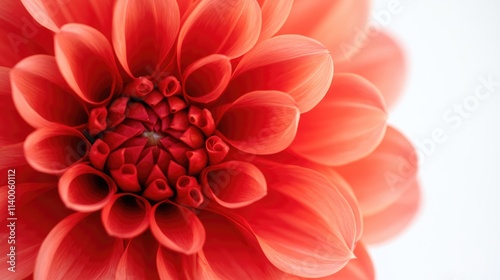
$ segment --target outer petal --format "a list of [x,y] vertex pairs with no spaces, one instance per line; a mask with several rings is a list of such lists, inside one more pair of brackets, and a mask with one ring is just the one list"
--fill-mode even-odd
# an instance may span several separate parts
[[260,36],[260,41],[271,37],[276,34],[283,25],[288,17],[293,5],[293,0],[257,0],[261,6],[262,16],[262,30]]
[[258,154],[272,154],[283,150],[288,147],[295,137],[300,115],[299,109],[295,106],[295,102],[290,96],[285,93],[276,91],[255,91],[247,94],[241,97],[229,106],[223,113],[217,123],[217,128],[228,143],[243,151]]
[[57,63],[62,74],[72,89],[84,100],[91,104],[96,105],[104,104],[110,100],[113,94],[121,89],[122,83],[114,58],[114,54],[110,44],[106,37],[96,30],[90,27],[79,24],[68,24],[61,28],[61,30],[55,37],[55,50]]
[[34,274],[34,280],[54,279],[54,275],[61,279],[112,279],[115,273],[119,259],[123,252],[123,244],[122,240],[113,238],[108,235],[100,223],[99,215],[97,213],[91,215],[80,213],[76,213],[66,218],[53,228],[42,244],[36,262]]
[[149,1],[135,0],[117,0],[113,18],[113,44],[118,58],[126,71],[132,76],[150,75],[155,73],[159,68],[161,64],[167,57],[176,39],[180,24],[180,18],[179,9],[176,0],[153,0]]
[[78,130],[62,127],[55,127],[53,128],[47,128],[39,129],[28,136],[24,144],[24,150],[28,163],[35,169],[41,172],[52,174],[61,174],[69,167],[75,163],[81,162],[88,153],[90,145],[84,136]]
[[280,32],[282,34],[291,33],[304,35],[316,39],[325,45],[332,52],[332,56],[337,60],[345,58],[346,53],[343,49],[344,45],[351,44],[355,38],[364,28],[369,15],[370,7],[370,1],[366,0],[353,1],[349,0],[319,1],[296,0],[287,21]]
[[189,254],[193,254],[200,250],[204,243],[205,239],[205,229],[195,214],[186,208],[174,204],[167,201],[165,202],[156,204],[153,208],[150,217],[151,231],[160,244],[170,249],[180,253]]
[[347,165],[335,168],[349,183],[355,193],[360,205],[363,215],[370,215],[383,209],[398,200],[402,193],[414,184],[417,172],[417,155],[415,150],[411,144],[403,135],[393,128],[389,127],[385,136],[379,147],[370,155],[362,159]]
[[34,19],[36,19],[40,24],[57,33],[61,27],[68,23],[81,23],[97,29],[102,33],[109,37],[111,30],[111,22],[114,0],[59,0],[55,1],[49,0],[21,0],[21,1]]
[[299,276],[312,278],[323,277],[335,273],[345,266],[349,260],[353,258],[352,252],[356,236],[356,222],[349,204],[327,178],[316,172],[306,168],[291,166],[281,166],[266,170],[265,173],[269,188],[269,192],[266,197],[247,207],[236,210],[248,223],[251,228],[255,233],[265,255],[274,265],[285,272]]
[[333,63],[330,54],[320,43],[309,38],[296,35],[286,35],[272,38],[264,41],[259,44],[243,57],[236,69],[231,82],[224,96],[227,103],[251,91],[260,90],[276,90],[285,92],[293,97],[302,113],[310,110],[320,102],[330,86],[333,75]]
[[254,0],[212,0],[210,1],[201,1],[196,6],[189,14],[180,30],[177,51],[179,61],[179,65],[182,71],[193,62],[199,59],[212,54],[222,54],[232,58],[238,57],[249,51],[255,44],[259,37],[259,32],[262,22],[261,12],[258,3]]
[[101,213],[102,222],[107,233],[111,236],[124,239],[133,238],[143,233],[149,227],[149,216],[151,211],[151,207],[148,201],[144,198],[134,194],[126,193],[119,194],[116,194],[104,208]]
[[[15,217],[19,220],[15,221],[16,227],[16,245],[16,272],[13,273],[7,270],[10,247],[13,244],[8,244],[10,233],[10,228],[5,226],[14,221],[6,220],[9,218],[7,210],[8,204],[7,199],[8,185],[0,187],[0,192],[2,195],[0,199],[0,207],[5,210],[1,215],[0,219],[4,225],[0,230],[1,239],[5,241],[0,244],[0,249],[6,253],[0,256],[1,266],[0,279],[12,279],[13,274],[20,279],[32,274],[34,267],[37,254],[41,244],[52,228],[61,220],[66,216],[70,214],[69,210],[65,208],[57,193],[56,182],[44,183],[20,183],[16,182],[16,206]],[[16,167],[17,177],[29,175]]]
[[85,124],[88,119],[88,115],[81,99],[72,92],[61,75],[53,56],[37,55],[25,59],[16,65],[11,71],[12,93],[16,107],[24,119],[34,127],[52,126],[54,124],[62,124],[70,126],[80,126]]
[[418,212],[421,200],[421,194],[418,182],[416,180],[410,183],[412,184],[400,195],[400,197],[390,205],[383,209],[375,213],[364,216],[365,232],[363,236],[363,241],[370,244],[383,242],[395,236],[403,231],[414,219]]
[[201,174],[201,179],[204,191],[207,196],[226,208],[237,208],[249,205],[262,198],[266,195],[267,191],[266,179],[259,169],[252,164],[244,162],[233,161],[229,161],[217,165],[213,165],[205,168]]
[[128,244],[119,262],[116,274],[115,279],[126,280],[146,279],[151,280],[160,279],[157,271],[156,262],[156,254],[153,253],[158,250],[159,244],[149,231],[148,231],[143,234],[131,240]]
[[361,77],[349,74],[341,74],[335,76],[329,92],[320,104],[308,113],[302,115],[298,130],[297,136],[292,144],[291,149],[309,160],[326,165],[338,165],[345,164],[364,157],[375,149],[383,138],[386,128],[387,115],[382,96],[375,87]]
[[0,170],[24,165],[27,163],[24,154],[23,147],[23,143],[14,144],[1,146],[0,147]]
[[162,246],[159,246],[156,256],[156,262],[157,270],[161,280],[180,279],[192,280],[203,279],[211,280],[214,278],[206,277],[208,274],[203,272],[202,270],[205,266],[202,264],[199,265],[198,258],[198,254],[189,255],[181,254],[177,252],[168,249]]
[[397,42],[385,33],[381,33],[371,37],[366,46],[365,46],[349,60],[338,63],[336,68],[338,72],[348,72],[355,73],[362,76],[372,82],[380,91],[384,96],[387,106],[391,107],[399,97],[403,89],[407,72],[407,65],[403,51]]

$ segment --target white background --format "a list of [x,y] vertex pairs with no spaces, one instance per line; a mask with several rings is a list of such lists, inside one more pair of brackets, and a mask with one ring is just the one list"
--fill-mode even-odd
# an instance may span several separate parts
[[[470,101],[479,82],[479,77],[495,74],[500,83],[500,0],[398,0],[404,9],[386,24],[386,29],[397,37],[406,50],[409,60],[410,71],[404,95],[391,113],[390,123],[400,129],[417,145],[431,136],[434,129],[443,129],[448,137],[421,161],[420,175],[424,199],[419,215],[411,227],[397,238],[387,243],[369,248],[380,280],[495,280],[500,278],[500,87],[488,98],[480,102],[458,126],[443,119],[443,114],[457,104]],[[373,12],[385,10],[390,0],[374,0]]]

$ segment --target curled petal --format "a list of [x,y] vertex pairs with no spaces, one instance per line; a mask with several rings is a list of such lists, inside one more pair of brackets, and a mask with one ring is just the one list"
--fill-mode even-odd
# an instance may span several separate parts
[[96,211],[102,208],[111,200],[112,196],[117,190],[117,188],[113,180],[105,174],[85,164],[79,164],[73,166],[67,170],[59,180],[59,193],[63,201],[68,208],[81,212],[91,212]]
[[88,129],[90,134],[94,136],[105,130],[107,127],[107,109],[104,107],[99,107],[91,110],[89,117],[88,124]]
[[309,111],[322,100],[330,86],[333,75],[333,62],[329,52],[318,42],[311,39],[297,35],[283,35],[266,40],[260,43],[243,57],[237,67],[226,92],[223,97],[224,101],[229,102],[249,92],[257,90],[275,90],[284,92],[293,97],[302,113]]
[[150,217],[151,231],[160,244],[174,251],[186,254],[193,254],[200,250],[204,243],[205,239],[205,230],[202,224],[194,213],[184,207],[176,205],[167,201],[165,202],[156,204],[153,208]]
[[227,56],[215,54],[199,59],[187,67],[183,75],[184,93],[189,100],[200,103],[209,103],[217,99],[225,89],[231,79],[232,69],[230,60]]
[[110,149],[108,145],[103,141],[101,139],[97,139],[92,146],[89,153],[89,159],[93,166],[100,170],[103,170],[107,159],[110,153]]
[[207,154],[205,150],[203,149],[197,149],[197,150],[185,152],[188,159],[188,174],[192,175],[196,175],[200,172],[206,167],[208,160]]
[[110,171],[111,175],[121,189],[130,192],[137,192],[141,190],[141,188],[138,179],[138,174],[136,166],[133,164],[124,164],[118,169]]
[[158,88],[162,94],[166,97],[169,97],[177,94],[181,92],[181,87],[180,83],[175,76],[169,76],[163,79],[162,79],[158,85]]
[[89,143],[82,133],[74,129],[63,127],[57,127],[53,128],[46,128],[38,129],[27,137],[24,143],[24,150],[28,163],[35,169],[41,172],[52,174],[62,174],[71,166],[76,163],[81,162],[87,155],[90,148]]
[[262,13],[262,30],[260,36],[260,41],[271,37],[277,33],[285,22],[292,8],[293,0],[258,0],[261,7]]
[[155,252],[159,249],[158,243],[154,238],[149,231],[147,231],[141,235],[130,240],[119,262],[116,273],[116,279],[140,279],[155,280],[160,279],[156,268],[156,256]]
[[227,208],[237,208],[249,205],[263,198],[267,193],[267,186],[265,177],[257,167],[250,163],[235,161],[229,161],[217,165],[213,165],[205,168],[201,174],[201,179],[204,193],[210,198],[214,200],[221,205]]
[[208,138],[205,143],[205,148],[207,152],[208,156],[208,160],[210,165],[214,165],[219,163],[225,158],[228,153],[230,148],[229,147],[221,138],[215,135]]
[[55,35],[55,51],[57,63],[62,74],[69,85],[82,99],[91,104],[96,105],[106,104],[111,99],[115,92],[121,91],[122,81],[116,65],[113,51],[110,44],[104,35],[98,31],[88,26],[79,24],[67,24],[61,28],[60,32]]
[[201,58],[214,54],[221,54],[231,58],[236,58],[244,54],[254,46],[258,39],[262,21],[260,8],[257,2],[253,0],[213,0],[199,2],[189,14],[180,30],[177,51],[181,70],[184,70],[188,65]]
[[149,227],[149,219],[148,219],[151,209],[151,204],[144,198],[133,194],[125,193],[115,195],[112,199],[103,209],[101,213],[101,218],[107,233],[118,238],[132,238],[140,235]]
[[137,77],[145,75],[158,74],[155,72],[164,70],[159,68],[167,57],[175,41],[180,24],[180,20],[179,9],[176,0],[153,0],[145,2],[141,0],[118,0],[114,9],[113,22],[113,45],[118,58],[127,73],[132,76]]
[[[34,55],[23,60],[14,67],[11,72],[12,93],[15,105],[22,117],[31,125],[35,127],[40,127],[49,126],[55,123],[71,126],[80,126],[86,123],[88,115],[84,106],[78,96],[72,92],[61,75],[58,68],[54,57],[45,55]],[[55,106],[58,110],[53,110]]]
[[143,194],[143,196],[154,201],[161,201],[168,198],[173,196],[174,194],[173,192],[166,181],[162,179],[156,179],[148,185]]
[[[341,165],[357,160],[371,153],[378,145],[382,139],[386,129],[387,115],[383,98],[378,90],[370,83],[361,77],[350,74],[337,74],[334,79],[329,92],[321,103],[308,113],[302,115],[297,134],[291,148],[302,156],[312,161],[325,165]],[[316,140],[311,142],[311,137]]]
[[201,188],[197,181],[196,177],[188,176],[182,176],[177,180],[176,187],[177,193],[177,197],[176,201],[180,204],[185,206],[190,207],[196,208],[203,204],[204,200],[204,197],[201,192]]
[[230,105],[223,113],[217,124],[217,129],[220,131],[222,138],[235,147],[245,152],[259,154],[270,154],[280,152],[289,146],[296,134],[300,113],[293,99],[285,93],[274,91],[256,91],[247,94],[241,97]]
[[76,213],[67,217],[54,227],[45,239],[40,248],[35,265],[34,275],[34,279],[50,279],[55,275],[64,279],[78,278],[81,279],[96,279],[100,278],[109,279],[113,279],[120,258],[123,252],[123,241],[109,236],[102,226],[98,214]]

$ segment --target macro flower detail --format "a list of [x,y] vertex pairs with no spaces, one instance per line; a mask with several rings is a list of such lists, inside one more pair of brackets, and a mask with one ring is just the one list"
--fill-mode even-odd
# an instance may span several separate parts
[[[125,0],[87,1],[9,0],[0,10],[0,31],[9,34],[23,34],[0,46],[13,55],[0,59],[0,97],[2,101],[1,124],[0,170],[15,167],[19,174],[17,200],[19,220],[16,279],[212,279],[373,279],[374,273],[364,242],[379,242],[402,230],[415,213],[418,203],[418,187],[415,168],[409,176],[398,177],[397,192],[389,192],[376,174],[399,168],[395,162],[414,153],[412,146],[395,129],[388,127],[385,97],[378,87],[388,84],[375,75],[365,77],[353,67],[349,73],[334,73],[334,61],[340,53],[332,48],[342,40],[350,38],[345,30],[334,40],[324,40],[316,26],[298,24],[297,10],[325,9],[316,22],[326,26],[340,21],[338,10],[343,7],[356,15],[349,24],[364,24],[365,16],[356,14],[358,6],[345,1],[330,5],[320,1],[264,0]],[[25,42],[23,32],[31,28],[38,31]],[[364,181],[356,178],[360,168],[370,174]],[[391,209],[406,209],[404,215],[390,215]],[[12,277],[7,269],[0,271],[0,278]],[[9,132],[9,122],[15,123],[18,131]],[[355,66],[363,65],[363,60],[354,56]],[[340,59],[340,67],[347,67],[349,61]],[[372,232],[365,234],[363,223],[367,225]],[[382,199],[375,193],[380,190],[385,195]],[[364,190],[374,182],[373,189]]]

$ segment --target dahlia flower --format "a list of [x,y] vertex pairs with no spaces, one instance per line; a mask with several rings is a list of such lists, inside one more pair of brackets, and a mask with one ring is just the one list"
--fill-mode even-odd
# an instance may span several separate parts
[[[369,1],[215,0],[4,0],[0,9],[1,52],[0,83],[1,110],[0,165],[3,175],[15,168],[15,211],[7,213],[7,195],[1,196],[2,241],[13,235],[5,225],[15,216],[15,244],[1,243],[2,279],[374,279],[373,267],[364,244],[383,241],[401,231],[415,214],[419,200],[415,152],[409,142],[395,129],[387,125],[387,109],[401,89],[405,62],[397,44],[386,34],[377,34],[353,56],[346,56],[340,46],[355,39],[357,29],[366,25]],[[11,183],[2,182],[2,194],[7,194]]]

